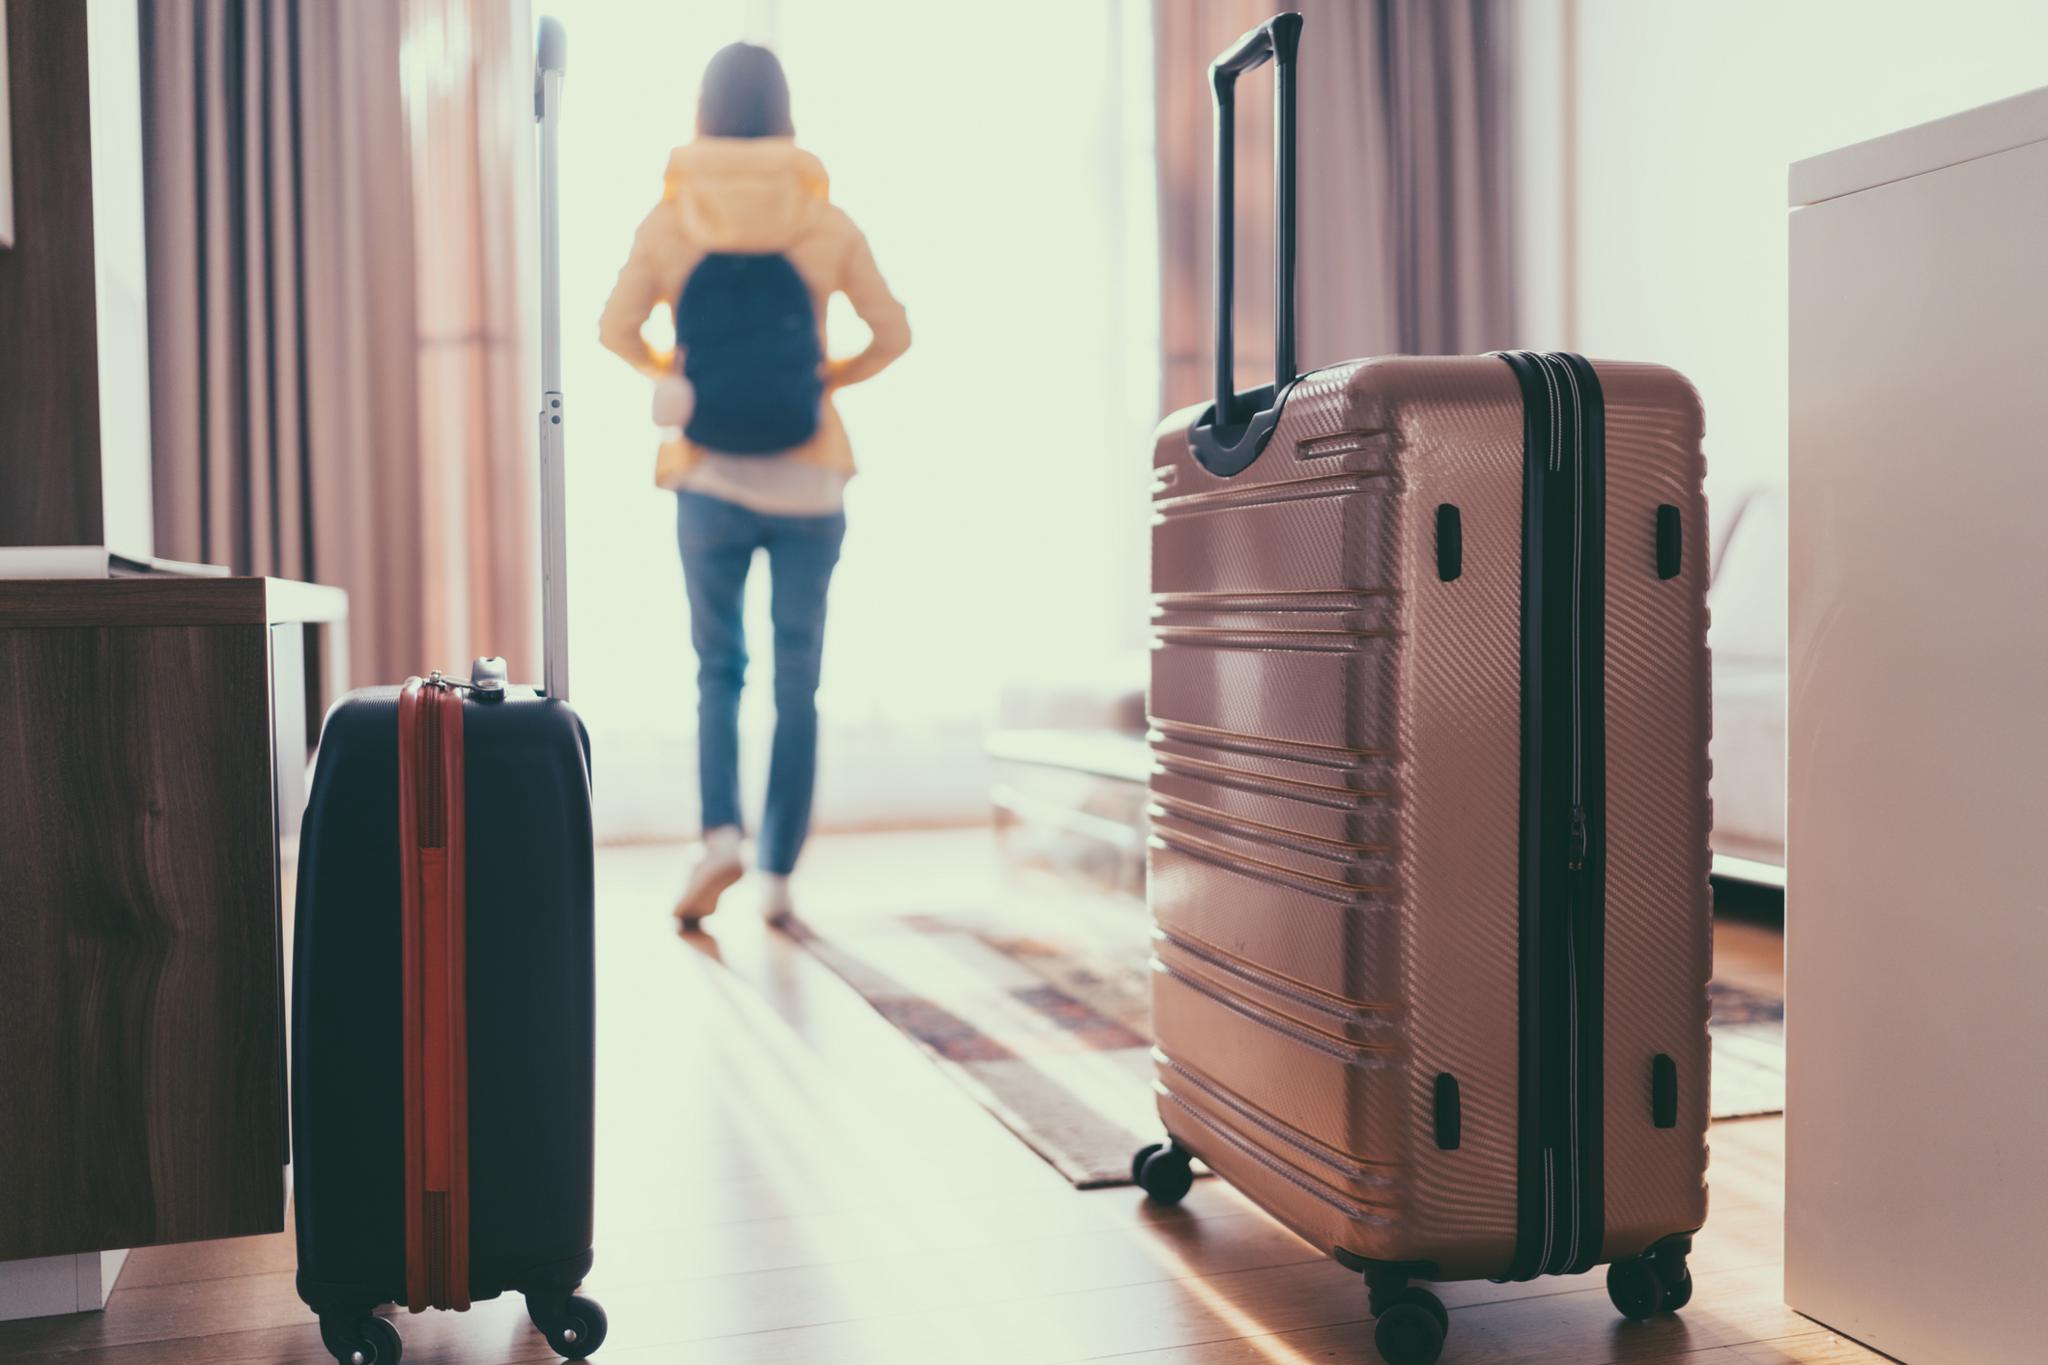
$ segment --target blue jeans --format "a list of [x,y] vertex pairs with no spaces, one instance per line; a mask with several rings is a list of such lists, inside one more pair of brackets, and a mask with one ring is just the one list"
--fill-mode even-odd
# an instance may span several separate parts
[[745,584],[756,550],[767,550],[771,582],[776,718],[758,856],[762,871],[785,875],[792,871],[807,833],[814,792],[817,742],[816,692],[820,678],[827,591],[845,533],[845,516],[790,517],[761,514],[721,499],[686,491],[678,493],[678,539],[691,615],[692,641],[698,658],[699,770],[703,828],[740,827],[738,711],[748,659],[742,615]]

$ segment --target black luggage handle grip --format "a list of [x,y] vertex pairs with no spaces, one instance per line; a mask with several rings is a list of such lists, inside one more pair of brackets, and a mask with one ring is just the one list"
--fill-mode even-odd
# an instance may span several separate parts
[[1302,23],[1302,16],[1294,11],[1277,15],[1241,36],[1235,43],[1211,63],[1212,83],[1227,87],[1239,75],[1263,65],[1267,60],[1277,58],[1283,65],[1291,65],[1295,60]]
[[[1190,428],[1190,442],[1199,461],[1212,472],[1227,476],[1245,469],[1256,457],[1277,424],[1286,389],[1295,379],[1296,131],[1296,65],[1303,18],[1298,12],[1281,13],[1245,34],[1210,65],[1210,78],[1215,104],[1215,259],[1214,263],[1216,402],[1213,412]],[[1261,390],[1240,396],[1235,393],[1233,328],[1234,274],[1235,86],[1237,77],[1272,60],[1275,65],[1275,362],[1270,406],[1261,406]],[[1239,422],[1240,405],[1257,409]]]
[[552,72],[566,74],[566,35],[562,23],[553,17],[544,15],[539,19],[536,43],[536,66],[538,73]]

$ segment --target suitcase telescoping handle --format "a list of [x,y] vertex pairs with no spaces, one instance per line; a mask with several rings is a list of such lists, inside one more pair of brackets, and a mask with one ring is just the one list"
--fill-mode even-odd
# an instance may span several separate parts
[[559,226],[559,109],[566,62],[566,33],[560,21],[543,15],[538,24],[535,71],[535,115],[539,130],[539,209],[541,360],[541,403],[539,421],[541,524],[543,671],[542,690],[546,696],[566,702],[569,696],[564,453],[564,411],[561,377]]
[[[1287,388],[1295,379],[1296,130],[1296,64],[1303,19],[1299,13],[1280,13],[1244,35],[1210,65],[1210,78],[1215,104],[1215,259],[1214,264],[1216,399],[1214,410],[1190,429],[1190,443],[1198,460],[1213,473],[1230,476],[1253,462],[1277,425]],[[1275,66],[1275,362],[1272,388],[1235,393],[1233,334],[1234,271],[1235,91],[1237,77],[1272,60]]]

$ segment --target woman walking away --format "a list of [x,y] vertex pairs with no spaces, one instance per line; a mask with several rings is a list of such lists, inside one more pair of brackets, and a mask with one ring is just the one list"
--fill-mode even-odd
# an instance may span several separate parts
[[[737,43],[715,54],[702,79],[695,139],[670,154],[661,200],[642,221],[599,324],[602,344],[673,391],[687,386],[687,402],[672,405],[681,436],[663,446],[656,481],[677,493],[678,537],[699,670],[699,754],[703,847],[674,909],[682,930],[693,929],[743,875],[737,720],[748,655],[741,616],[745,582],[756,551],[766,550],[771,582],[776,722],[757,854],[769,922],[784,923],[793,909],[788,881],[808,831],[818,742],[816,708],[828,584],[844,537],[843,490],[854,469],[849,442],[831,401],[832,390],[873,377],[905,351],[911,338],[904,310],[887,288],[861,232],[830,199],[823,164],[794,144],[786,78],[772,51]],[[827,363],[823,328],[827,300],[843,291],[873,336],[865,351]],[[640,331],[660,302],[675,309],[676,343],[673,353],[650,350]]]

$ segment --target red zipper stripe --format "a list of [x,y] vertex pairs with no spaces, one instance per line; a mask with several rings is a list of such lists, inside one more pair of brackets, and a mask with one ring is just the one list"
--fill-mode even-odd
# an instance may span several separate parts
[[398,713],[402,905],[406,1280],[409,1309],[469,1307],[465,843],[463,705],[459,692],[414,678],[401,690]]

